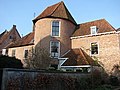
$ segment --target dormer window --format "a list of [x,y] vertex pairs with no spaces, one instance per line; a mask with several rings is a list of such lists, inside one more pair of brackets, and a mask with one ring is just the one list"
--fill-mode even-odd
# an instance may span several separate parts
[[91,33],[91,35],[96,35],[98,30],[96,26],[92,26],[90,27]]
[[59,32],[60,34],[60,22],[58,21],[53,21],[52,24],[52,30],[51,35],[54,36],[58,36],[56,37],[60,36]]

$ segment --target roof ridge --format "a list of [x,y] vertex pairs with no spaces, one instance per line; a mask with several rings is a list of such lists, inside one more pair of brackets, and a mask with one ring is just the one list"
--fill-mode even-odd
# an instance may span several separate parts
[[8,31],[6,30],[4,31],[0,34],[0,38],[5,35]]
[[104,21],[108,23],[108,25],[114,29],[115,30],[116,30],[109,22],[104,19]]
[[[51,13],[50,15],[52,15],[60,5],[62,2],[58,2],[60,3],[57,3],[55,8]],[[50,6],[51,7],[54,5]],[[48,8],[49,8],[49,7],[48,6]]]
[[83,51],[80,47],[79,49],[79,53],[81,50],[81,54],[85,60],[86,63],[88,63],[87,58],[86,58],[84,53],[83,52]]
[[61,57],[63,57],[73,49],[69,49],[71,50],[66,51]]
[[86,22],[79,24],[78,25],[89,23],[99,21],[103,20],[107,21],[104,19],[96,19],[98,20],[94,20]]

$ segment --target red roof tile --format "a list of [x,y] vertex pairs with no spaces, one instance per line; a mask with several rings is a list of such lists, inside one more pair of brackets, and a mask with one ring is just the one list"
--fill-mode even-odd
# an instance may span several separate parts
[[80,48],[78,49],[71,49],[67,54],[62,57],[64,58],[68,58],[63,64],[62,66],[74,66],[87,65],[95,65],[93,66],[98,65],[88,54],[81,49]]
[[[17,40],[21,38],[16,28],[16,25],[13,25],[12,29],[8,32],[7,30],[0,38],[0,49],[1,49],[5,48],[8,44]],[[10,38],[11,35],[12,37],[12,39],[8,39]]]
[[114,29],[105,19],[99,19],[101,20],[97,20],[85,23],[81,24],[78,25],[78,27],[72,36],[80,36],[87,35],[91,34],[90,27],[92,26],[96,26],[98,29],[98,33],[102,33],[106,32],[115,31],[115,27]]
[[1,37],[5,35],[5,34],[9,32],[6,30],[0,34],[0,40],[1,38]]
[[37,20],[48,17],[49,19],[49,17],[54,18],[60,18],[68,20],[75,24],[76,24],[75,20],[74,19],[66,7],[63,1],[61,2],[60,2],[51,6],[47,7],[40,15],[33,20],[34,24]]
[[120,28],[118,28],[117,31],[120,31]]
[[32,32],[23,37],[19,40],[14,43],[10,43],[12,44],[8,46],[10,48],[17,47],[30,45],[34,45],[34,32]]

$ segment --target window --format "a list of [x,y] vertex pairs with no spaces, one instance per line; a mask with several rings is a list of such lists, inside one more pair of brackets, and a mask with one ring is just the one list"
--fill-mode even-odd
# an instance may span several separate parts
[[98,44],[96,43],[91,43],[91,55],[94,55],[98,54]]
[[24,58],[27,58],[28,56],[28,50],[25,50],[24,53]]
[[50,45],[51,46],[50,49],[51,53],[51,57],[58,58],[59,56],[59,42],[51,42]]
[[52,36],[59,36],[60,29],[59,31],[60,28],[59,27],[59,21],[53,21],[52,24]]
[[92,35],[96,35],[98,30],[99,29],[95,26],[91,26],[90,29],[91,29],[91,33]]
[[6,49],[2,49],[2,55],[6,55]]
[[9,36],[9,39],[13,39],[13,37],[11,36]]
[[15,54],[16,50],[14,50],[16,49],[12,50],[12,57],[15,57]]

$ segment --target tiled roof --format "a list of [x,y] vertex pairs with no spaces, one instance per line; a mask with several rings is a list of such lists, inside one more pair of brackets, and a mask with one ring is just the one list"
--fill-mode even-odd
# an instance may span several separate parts
[[62,1],[58,3],[48,7],[37,17],[33,20],[34,24],[37,20],[48,17],[49,19],[49,17],[54,18],[60,18],[68,20],[75,24],[76,24],[75,20],[74,19],[66,7],[63,1]]
[[[16,32],[20,40],[20,38],[21,38],[16,28],[16,25],[13,25],[12,29],[8,32],[8,31],[3,32],[1,35],[0,40],[0,49],[4,49],[2,48],[6,47],[6,45],[12,42],[17,40],[18,39],[16,35]],[[6,42],[7,38],[8,40],[11,34],[12,36],[12,40],[10,40]],[[2,45],[2,46],[1,47],[1,45]]]
[[5,31],[0,34],[0,38],[8,32],[6,29]]
[[68,58],[63,64],[62,66],[74,66],[87,65],[94,65],[94,66],[98,65],[97,62],[96,62],[85,52],[80,48],[76,49],[71,49],[67,54],[62,57],[64,58]]
[[120,31],[120,28],[118,28],[117,31]]
[[115,31],[115,27],[114,29],[105,19],[99,19],[101,20],[97,20],[85,23],[79,24],[76,30],[72,36],[80,36],[87,35],[91,34],[90,27],[92,26],[96,26],[98,29],[98,33],[102,33],[106,32]]
[[34,32],[32,32],[23,37],[19,40],[14,43],[11,43],[8,47],[10,48],[17,47],[30,45],[34,45]]
[[2,36],[1,34],[0,41],[0,45],[6,40],[9,34],[9,32],[4,33]]

